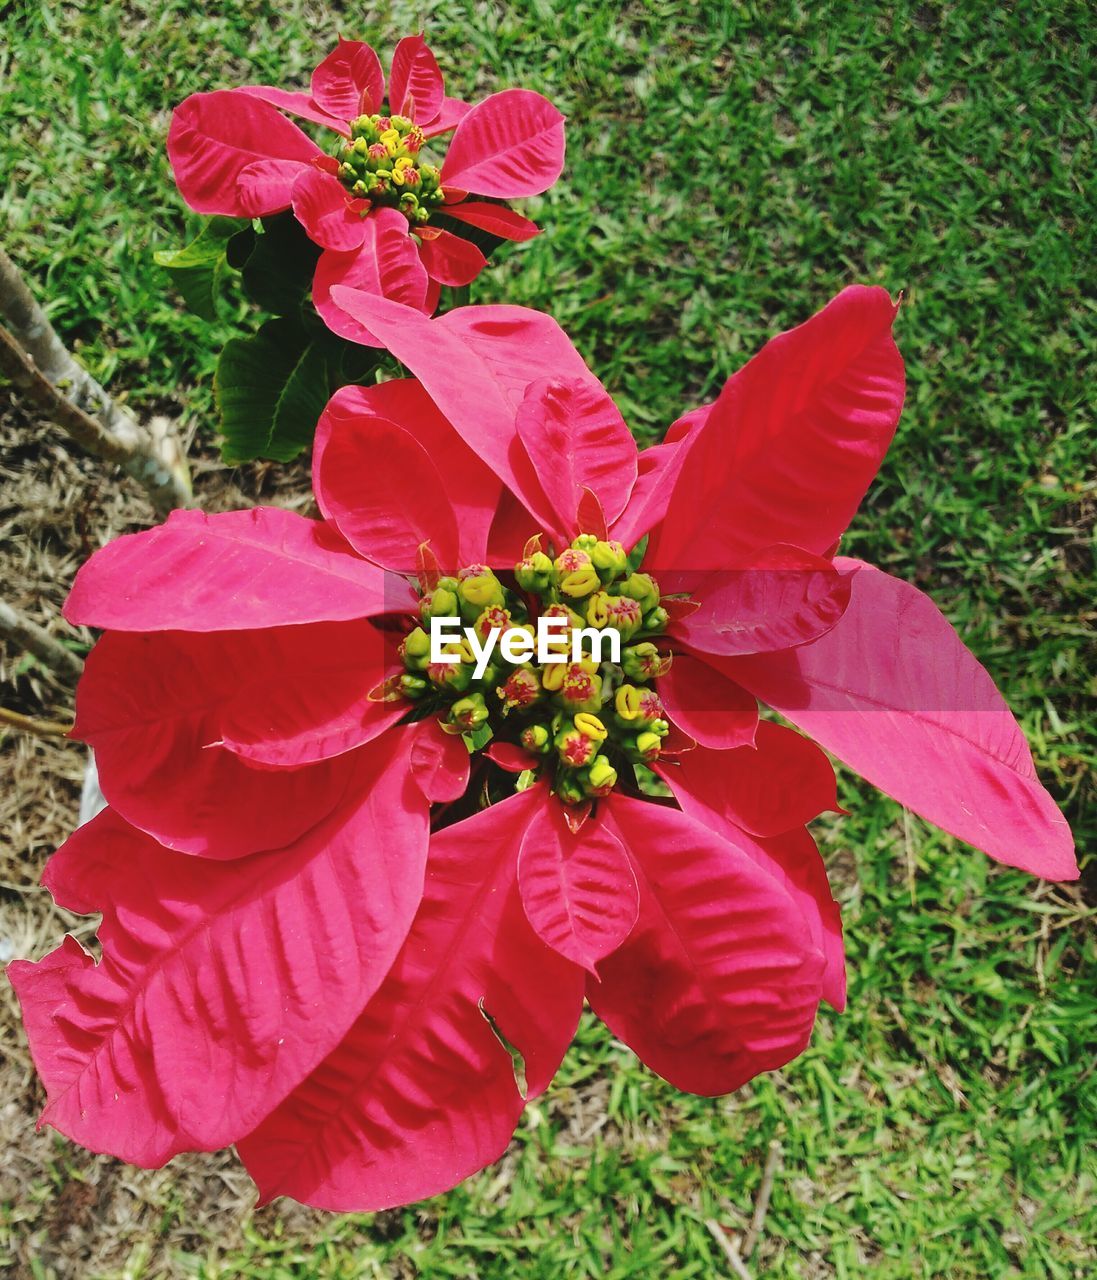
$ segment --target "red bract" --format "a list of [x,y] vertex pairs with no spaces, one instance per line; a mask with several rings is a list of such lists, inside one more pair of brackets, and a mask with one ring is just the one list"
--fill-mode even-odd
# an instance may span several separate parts
[[[564,117],[541,95],[525,89],[505,89],[472,106],[446,96],[440,67],[421,36],[410,36],[397,44],[387,85],[377,53],[366,43],[345,40],[314,70],[308,94],[257,85],[191,95],[173,113],[167,150],[182,197],[199,213],[262,218],[291,208],[311,239],[323,250],[314,278],[314,304],[333,331],[375,346],[369,333],[330,302],[331,287],[345,284],[381,294],[431,314],[437,305],[439,285],[468,285],[487,263],[478,246],[440,224],[448,219],[508,240],[525,241],[539,233],[534,223],[494,200],[532,196],[546,191],[561,173],[564,155]],[[324,151],[281,112],[327,127],[343,138],[333,152]],[[454,130],[441,169],[427,161],[430,140]],[[492,199],[469,200],[470,193]]]
[[[820,999],[842,1008],[845,982],[840,920],[807,822],[838,804],[829,760],[807,736],[758,717],[757,696],[919,814],[1003,861],[1055,879],[1076,875],[1069,830],[1037,780],[1021,733],[992,682],[926,596],[877,569],[832,553],[891,441],[903,398],[903,368],[890,334],[895,309],[884,290],[855,287],[769,345],[726,384],[715,404],[680,419],[661,446],[639,453],[613,402],[551,319],[516,307],[462,308],[436,319],[370,294],[341,289],[334,298],[417,376],[336,393],[319,424],[315,458],[319,522],[275,510],[207,516],[189,512],[105,547],[80,571],[66,610],[71,621],[104,628],[77,695],[77,734],[95,746],[109,811],[73,836],[49,865],[46,882],[66,909],[104,914],[99,965],[71,940],[41,962],[10,967],[48,1097],[45,1120],[85,1144],[145,1165],[234,1142],[266,1199],[283,1194],[332,1210],[374,1210],[441,1192],[502,1153],[527,1102],[546,1088],[571,1038],[584,1000],[650,1067],[684,1090],[718,1095],[792,1059],[807,1043]],[[430,661],[414,614],[485,624],[552,614],[615,628],[626,643],[619,663],[498,663],[486,674]],[[647,535],[643,570],[625,556]]]

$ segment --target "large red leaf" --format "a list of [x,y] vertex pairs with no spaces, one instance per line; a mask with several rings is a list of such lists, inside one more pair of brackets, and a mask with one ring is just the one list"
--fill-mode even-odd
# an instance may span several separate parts
[[[240,171],[258,161],[291,161],[305,168],[321,151],[304,133],[266,102],[235,89],[190,95],[174,110],[166,147],[180,193],[191,208],[200,213],[242,217],[252,217],[254,211],[238,189]],[[271,213],[289,206],[294,168],[284,169],[284,190],[267,192]]]
[[561,328],[550,317],[529,309],[507,306],[463,307],[432,320],[411,309],[359,291],[334,288],[333,301],[370,332],[415,375],[457,432],[536,517],[547,519],[549,503],[517,435],[515,417],[529,384],[543,377],[576,378],[600,390],[600,386]]
[[432,294],[430,278],[420,257],[418,243],[410,236],[407,220],[397,209],[375,207],[363,221],[362,247],[344,252],[328,250],[321,255],[313,279],[313,302],[328,328],[338,335],[363,345],[380,346],[383,342],[333,301],[333,289],[350,289],[390,299],[418,312],[431,312],[437,303],[437,296]]
[[986,670],[974,658],[930,599],[913,587],[863,563],[839,558],[838,565],[857,567],[851,603],[839,625],[813,644],[781,653],[722,660],[719,666],[867,779],[928,820],[1005,863],[1053,880],[1077,876],[1071,832],[1052,799],[1038,781],[1025,738]]
[[801,826],[827,811],[839,811],[834,773],[827,756],[810,739],[764,719],[757,724],[754,744],[729,750],[712,750],[702,747],[682,755],[674,765],[660,769],[687,812],[692,812],[691,800],[704,809],[714,811],[749,833],[767,838]]
[[343,121],[351,121],[361,114],[372,114],[378,110],[384,95],[384,77],[382,68],[376,52],[367,43],[340,39],[337,48],[322,61],[312,74],[311,91],[313,100],[323,111]]
[[577,834],[568,824],[561,804],[553,802],[542,807],[530,823],[520,845],[518,876],[524,911],[538,936],[561,955],[597,975],[595,965],[624,942],[638,917],[638,894],[634,870],[619,840],[604,821],[587,821]]
[[790,893],[742,850],[705,825],[676,810],[614,794],[606,805],[635,865],[640,891],[640,916],[627,942],[600,964],[601,982],[588,980],[587,997],[598,1016],[652,1069],[684,1091],[708,1095],[731,1092],[761,1072],[783,1066],[807,1046],[820,996],[824,960]]
[[384,418],[363,413],[326,435],[315,484],[323,496],[325,511],[356,550],[370,560],[397,573],[414,574],[418,546],[427,542],[443,572],[454,573],[460,568],[457,520],[445,497],[446,486],[429,454],[409,431]]
[[332,527],[274,507],[209,514],[189,510],[172,512],[165,523],[149,531],[117,538],[92,556],[79,571],[64,607],[65,618],[77,624],[128,631],[183,630],[197,632],[252,629],[270,626],[353,619],[401,610],[414,603],[408,586],[357,555]]
[[599,500],[607,522],[612,523],[626,507],[637,473],[637,451],[635,442],[612,398],[598,385],[586,379],[547,378],[529,385],[516,416],[517,431],[536,471],[556,520],[551,529],[569,544],[580,530],[576,518],[584,489],[589,489]]
[[[339,389],[328,403],[318,425],[313,452],[314,485],[322,512],[338,525],[335,508],[343,505],[339,496],[347,481],[340,474],[330,471],[326,459],[328,442],[346,435],[345,450],[357,437],[354,430],[359,419],[385,418],[414,435],[430,457],[442,479],[442,489],[457,518],[460,546],[459,565],[482,563],[487,552],[488,536],[502,490],[501,482],[455,431],[417,380],[405,377],[370,386],[349,386]],[[346,464],[354,474],[375,465],[376,458],[360,454]],[[519,555],[509,558],[511,568]],[[329,504],[329,485],[334,490]],[[530,536],[527,526],[523,538]]]
[[764,349],[728,381],[710,412],[680,443],[685,455],[669,510],[649,549],[648,566],[690,570],[748,567],[755,552],[774,543],[788,543],[822,555],[839,539],[856,510],[892,439],[902,406],[904,390],[903,364],[890,333],[896,309],[884,289],[855,286],[844,290],[810,321],[771,340]]
[[452,138],[442,168],[442,184],[480,195],[507,199],[539,194],[551,187],[562,171],[565,150],[564,117],[544,96],[526,89],[508,89],[485,98],[463,116]]
[[249,766],[237,753],[216,744],[239,723],[243,744],[253,743],[267,702],[267,728],[292,725],[306,741],[297,750],[303,759],[312,750],[302,718],[314,707],[321,716],[317,734],[327,731],[322,717],[336,718],[340,692],[323,691],[324,647],[360,644],[360,688],[363,695],[381,679],[382,648],[368,624],[357,623],[339,640],[340,627],[284,628],[252,633],[106,633],[91,652],[77,692],[75,735],[94,747],[103,794],[125,819],[173,849],[213,858],[235,858],[288,843],[331,812],[347,784],[347,760],[339,759],[280,774]]
[[835,626],[850,601],[850,573],[840,571],[827,559],[787,546],[769,547],[750,568],[716,571],[703,575],[686,573],[660,576],[663,591],[686,591],[700,608],[675,622],[670,634],[686,642],[691,648],[714,654],[740,654],[772,651],[810,642]]
[[514,796],[432,836],[423,903],[390,975],[337,1049],[237,1148],[266,1201],[283,1194],[330,1211],[371,1211],[416,1201],[446,1190],[502,1155],[525,1106],[510,1055],[491,1025],[522,1055],[529,1098],[546,1088],[575,1030],[582,1002],[582,972],[536,938],[523,913],[516,881],[515,835],[548,798],[540,786]]
[[742,747],[753,743],[758,722],[757,701],[747,690],[693,655],[677,651],[667,673],[658,679],[657,688],[669,718],[684,732],[701,744],[720,750]]
[[391,111],[409,117],[420,126],[427,126],[436,119],[444,101],[444,81],[436,59],[420,34],[400,39],[395,49],[391,67],[389,87],[389,105]]
[[103,958],[98,965],[71,940],[40,965],[18,962],[8,971],[22,1003],[33,1055],[48,1092],[44,1121],[83,1145],[145,1167],[157,1167],[180,1151],[223,1148],[254,1128],[331,1050],[380,984],[402,943],[420,898],[427,841],[427,813],[400,757],[379,751],[337,815],[285,849],[236,862],[204,863],[167,852],[108,810],[76,833],[48,865],[44,881],[66,909],[102,913]]

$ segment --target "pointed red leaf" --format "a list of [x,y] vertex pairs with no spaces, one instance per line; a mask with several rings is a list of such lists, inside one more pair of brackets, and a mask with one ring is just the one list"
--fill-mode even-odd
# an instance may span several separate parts
[[767,838],[804,825],[826,811],[839,812],[834,773],[826,754],[808,738],[764,719],[758,723],[754,744],[728,750],[713,750],[702,747],[682,757],[677,766],[660,770],[687,811],[692,811],[687,797],[754,835]]
[[394,52],[391,68],[389,87],[389,104],[391,112],[406,116],[422,127],[434,122],[444,102],[444,81],[436,59],[420,34],[400,39]]
[[[330,519],[335,517],[327,502],[328,467],[325,459],[328,441],[345,435],[348,443],[356,439],[355,424],[362,419],[380,418],[389,420],[415,436],[442,476],[442,487],[457,520],[460,549],[456,564],[443,566],[450,573],[456,565],[482,563],[487,552],[488,536],[502,490],[501,483],[446,419],[417,380],[405,377],[366,387],[348,386],[337,391],[326,407],[317,428],[313,456],[314,483],[320,507]],[[361,454],[347,465],[356,472],[373,466],[377,459]],[[511,569],[518,557],[511,556],[506,565]]]
[[316,486],[326,513],[359,554],[396,573],[414,574],[417,546],[426,542],[446,573],[456,572],[458,565],[458,526],[453,512],[445,498],[445,485],[433,461],[409,432],[383,418],[362,415],[327,436],[317,471]]
[[298,166],[305,169],[320,152],[316,144],[272,106],[236,89],[190,95],[173,112],[167,143],[168,154],[178,188],[189,206],[199,213],[251,217],[256,212],[240,193],[238,180],[242,171],[255,162],[284,161],[293,162],[276,170],[281,176],[277,184],[268,184],[264,194],[271,213],[289,206],[292,184]]
[[468,201],[446,207],[445,212],[448,217],[478,228],[506,240],[521,242],[528,241],[540,234],[540,228],[534,223],[506,206],[472,201]]
[[665,516],[672,497],[677,475],[683,460],[683,452],[675,445],[659,445],[642,450],[638,457],[638,475],[626,508],[612,530],[612,535],[627,548],[631,548],[654,529]]
[[506,199],[540,194],[552,186],[562,171],[565,150],[564,117],[544,96],[526,89],[507,89],[482,100],[462,118],[454,134],[442,168],[442,183],[480,195]]
[[610,395],[589,379],[566,379],[558,377],[538,380],[528,386],[516,416],[517,433],[535,468],[556,519],[555,528],[569,543],[578,531],[576,517],[584,487],[595,494],[605,514],[603,523],[612,524],[626,507],[637,473],[637,452],[635,441]]
[[481,250],[472,242],[443,229],[431,228],[421,228],[417,232],[421,240],[419,251],[420,257],[429,275],[440,283],[453,287],[458,287],[471,283],[488,263]]
[[568,828],[562,804],[551,802],[534,815],[522,839],[518,864],[518,878],[525,914],[538,936],[558,953],[596,975],[596,964],[623,944],[637,920],[638,892],[633,868],[618,838],[604,821],[586,823],[577,835]]
[[721,667],[867,779],[923,817],[1002,862],[1050,879],[1072,879],[1078,874],[1069,826],[1037,778],[1026,740],[988,673],[967,649],[932,601],[917,589],[859,561],[838,558],[837,565],[857,568],[850,605],[838,626],[811,645],[783,652],[721,661]]
[[343,121],[350,122],[362,114],[373,114],[379,109],[384,95],[384,73],[376,53],[367,43],[341,40],[336,49],[324,59],[314,71],[311,80],[311,92],[313,100],[322,110]]
[[427,139],[452,131],[471,109],[471,104],[457,99],[446,97],[443,101],[438,114],[429,125],[422,126]]
[[739,849],[708,827],[674,809],[614,794],[606,805],[635,866],[640,891],[640,916],[628,941],[600,964],[601,983],[588,980],[587,997],[596,1013],[648,1066],[680,1089],[709,1096],[734,1091],[760,1072],[783,1066],[807,1046],[820,996],[824,960],[788,891]]
[[[234,858],[289,842],[330,813],[346,786],[348,762],[345,757],[283,774],[253,767],[221,745],[224,716],[232,723],[232,703],[239,698],[245,706],[256,691],[271,699],[270,724],[292,721],[308,708],[292,705],[317,678],[313,666],[323,664],[319,647],[329,640],[333,630],[318,626],[216,634],[174,632],[142,634],[107,632],[92,651],[77,691],[75,736],[94,747],[103,794],[122,816],[172,849],[213,858]],[[368,635],[368,624],[349,624],[361,638],[361,691],[364,695],[381,675],[379,642]],[[261,711],[253,706],[252,722]]]
[[207,863],[170,853],[107,810],[75,834],[49,864],[44,880],[59,902],[78,912],[102,911],[103,958],[98,965],[70,941],[39,965],[19,961],[8,970],[24,1010],[33,1055],[49,1096],[43,1120],[82,1145],[145,1167],[157,1167],[182,1150],[212,1150],[228,1145],[252,1130],[330,1051],[381,983],[404,939],[420,898],[427,843],[427,811],[406,774],[406,764],[386,750],[359,782],[340,812],[289,847],[240,862]]
[[758,722],[758,712],[755,698],[739,685],[690,653],[676,652],[668,672],[657,680],[657,688],[669,718],[689,736],[705,746],[722,750],[739,747],[753,743]]
[[484,754],[501,768],[510,773],[519,774],[526,771],[539,768],[542,762],[541,758],[527,751],[517,744],[504,742],[493,742],[485,750]]
[[723,569],[747,566],[754,552],[779,541],[821,554],[844,531],[875,474],[893,436],[903,402],[904,378],[902,361],[890,333],[896,308],[883,288],[847,287],[810,321],[771,340],[760,353],[728,381],[711,411],[680,445],[686,451],[670,508],[649,551],[648,564],[654,568]]
[[494,1028],[522,1055],[529,1098],[546,1088],[574,1032],[582,1002],[582,973],[537,939],[524,916],[516,883],[514,833],[548,797],[540,786],[516,795],[432,836],[423,901],[406,943],[382,987],[335,1051],[237,1148],[266,1201],[282,1194],[330,1211],[371,1211],[416,1201],[448,1189],[502,1155],[524,1108],[511,1057]]
[[83,625],[129,631],[202,631],[239,630],[308,622],[360,618],[415,606],[409,587],[356,555],[333,528],[275,507],[207,514],[190,510],[173,512],[164,524],[145,532],[119,537],[92,556],[80,569],[63,610],[67,620]]
[[443,732],[437,719],[432,718],[416,723],[410,730],[415,736],[410,758],[410,765],[416,784],[429,802],[443,804],[458,800],[468,788],[470,769],[469,751],[462,737]]
[[389,299],[420,312],[432,311],[437,302],[436,296],[431,300],[430,280],[420,257],[419,245],[410,235],[406,218],[396,209],[376,208],[363,221],[362,248],[345,252],[325,251],[321,256],[313,278],[313,302],[328,328],[341,337],[370,346],[384,345],[370,329],[359,323],[332,300],[332,289],[345,288]]

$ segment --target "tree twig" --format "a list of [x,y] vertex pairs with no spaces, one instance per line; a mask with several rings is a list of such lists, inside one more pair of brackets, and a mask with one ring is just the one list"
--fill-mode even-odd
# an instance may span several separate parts
[[770,1142],[763,1174],[750,1225],[744,1236],[741,1254],[744,1259],[749,1259],[763,1229],[771,1197],[775,1176],[781,1159],[781,1144],[775,1139]]
[[79,677],[83,669],[83,660],[40,626],[22,615],[0,600],[0,635],[8,638],[18,645],[32,653],[46,665],[62,674],[73,677]]
[[53,721],[39,720],[0,706],[0,726],[6,725],[26,733],[41,737],[57,737],[68,738],[74,725]]
[[738,1242],[729,1240],[719,1223],[713,1219],[706,1219],[705,1223],[706,1227],[720,1246],[736,1276],[741,1280],[753,1280],[752,1275],[743,1262],[739,1251]]
[[18,386],[41,412],[69,434],[84,449],[120,466],[143,485],[156,509],[161,513],[193,503],[188,467],[177,440],[166,425],[143,426],[130,412],[118,404],[69,353],[22,279],[10,257],[0,248],[0,359],[0,370]]

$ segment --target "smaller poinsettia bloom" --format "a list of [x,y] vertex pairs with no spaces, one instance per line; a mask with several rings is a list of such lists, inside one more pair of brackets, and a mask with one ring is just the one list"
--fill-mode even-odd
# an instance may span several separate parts
[[[76,733],[95,747],[109,810],[55,854],[46,881],[67,910],[104,913],[99,965],[71,940],[40,962],[11,968],[48,1102],[44,1120],[87,1145],[144,1165],[234,1142],[265,1201],[283,1194],[328,1210],[377,1210],[439,1193],[501,1155],[529,1101],[549,1087],[585,1001],[651,1069],[685,1091],[717,1095],[792,1060],[807,1045],[820,1003],[846,1001],[841,920],[808,822],[840,807],[828,755],[805,734],[759,716],[758,697],[919,813],[1000,860],[1051,877],[1076,875],[1069,830],[1038,781],[1020,730],[991,681],[926,595],[834,549],[892,439],[903,398],[903,368],[890,333],[896,309],[883,289],[853,287],[732,376],[712,407],[685,416],[661,446],[640,452],[614,403],[554,321],[518,307],[468,307],[434,319],[373,294],[340,288],[333,300],[382,339],[416,377],[338,391],[322,414],[314,458],[320,521],[275,511],[175,515],[159,528],[110,543],[81,570],[66,608],[70,620],[105,629],[78,690]],[[548,617],[566,646],[541,653],[522,645]],[[485,637],[504,624],[517,647],[484,654]],[[443,654],[431,650],[437,629],[452,636]],[[620,643],[594,655],[606,632]]]
[[[545,97],[528,89],[506,89],[472,105],[446,96],[442,72],[421,35],[403,38],[395,49],[387,82],[378,56],[367,43],[344,40],[313,72],[308,93],[257,85],[190,95],[173,113],[167,150],[181,195],[197,213],[262,218],[290,209],[322,252],[315,271],[313,298],[318,311],[332,330],[362,343],[377,345],[368,331],[331,303],[330,289],[340,284],[375,292],[430,314],[437,306],[440,286],[469,285],[487,263],[482,251],[459,231],[466,226],[506,240],[525,242],[539,233],[535,224],[500,201],[542,194],[558,179],[564,160],[564,117]],[[323,149],[286,114],[332,131],[336,141]],[[436,153],[441,138],[452,132],[444,157]]]

